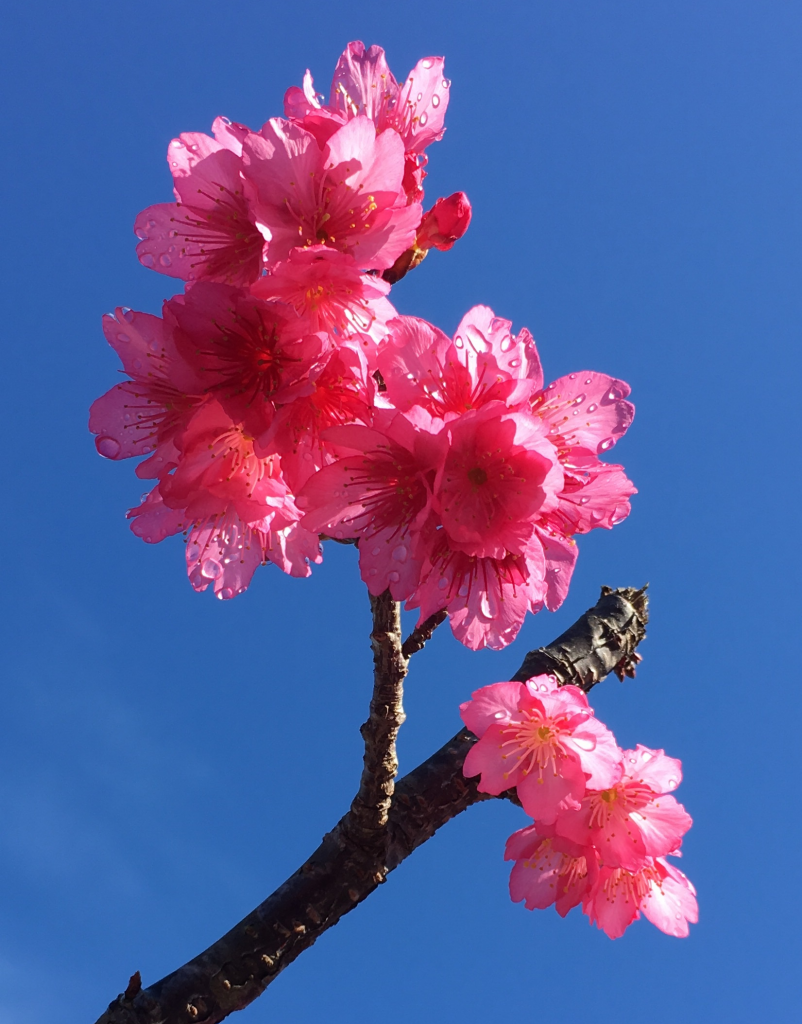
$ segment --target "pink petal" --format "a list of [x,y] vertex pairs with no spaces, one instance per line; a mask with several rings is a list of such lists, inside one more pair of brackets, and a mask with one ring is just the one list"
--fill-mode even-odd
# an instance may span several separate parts
[[460,705],[460,715],[466,727],[477,736],[481,738],[492,724],[509,723],[517,714],[522,691],[522,684],[517,682],[498,682],[481,688],[472,694],[471,700]]

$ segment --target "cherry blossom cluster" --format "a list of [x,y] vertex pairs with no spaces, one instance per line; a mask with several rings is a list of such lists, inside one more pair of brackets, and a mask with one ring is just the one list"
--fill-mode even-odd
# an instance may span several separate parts
[[581,903],[587,917],[611,938],[617,938],[642,914],[666,934],[684,938],[699,916],[694,888],[686,876],[665,858],[678,855],[683,836],[693,821],[672,794],[682,779],[680,760],[640,745],[633,750],[620,750],[611,731],[595,718],[584,691],[573,685],[559,686],[554,676],[540,675],[523,682],[500,682],[480,688],[460,709],[465,726],[479,738],[464,760],[465,777],[479,776],[478,791],[498,795],[514,788],[520,805],[535,823],[514,833],[507,841],[505,859],[513,861],[509,891],[514,902],[524,901],[527,909],[544,909],[554,904],[561,917]]
[[463,192],[439,200],[425,213],[423,206],[427,146],[442,137],[449,94],[441,57],[422,59],[400,85],[380,49],[353,42],[337,63],[328,100],[315,91],[311,74],[285,94],[285,117],[269,119],[258,131],[218,117],[211,134],[183,133],[167,147],[176,201],[150,206],[135,219],[140,263],[185,285],[156,316],[122,307],[104,318],[104,331],[128,376],[93,404],[89,421],[100,454],[112,460],[146,455],[135,472],[154,486],[128,514],[135,534],[151,544],[183,532],[190,584],[228,600],[247,588],[258,565],[271,562],[293,576],[307,576],[322,557],[320,539],[357,541],[361,574],[372,594],[389,591],[424,619],[445,608],[454,634],[471,649],[503,647],[515,638],[527,612],[558,608],[566,595],[577,555],[576,536],[598,527],[610,528],[627,516],[634,488],[620,466],[601,461],[633,420],[626,383],[595,371],[574,372],[546,385],[533,338],[480,304],[466,313],[452,338],[424,320],[398,315],[388,297],[391,287],[433,249],[448,250],[467,229],[472,211]]

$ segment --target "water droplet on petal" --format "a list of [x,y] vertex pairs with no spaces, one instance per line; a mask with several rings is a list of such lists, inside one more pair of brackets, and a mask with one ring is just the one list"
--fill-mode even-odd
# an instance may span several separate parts
[[133,321],[134,315],[133,311],[128,307],[121,307],[121,314],[123,318],[129,323]]
[[135,232],[137,238],[141,241],[147,240],[148,236],[142,227],[138,227]]
[[431,103],[432,106],[436,108],[440,105],[440,98],[439,96],[435,94],[432,98]]
[[422,61],[422,67],[429,69],[433,67],[433,61],[427,58]]
[[520,366],[521,365],[521,361],[519,358],[515,358],[509,361],[511,362],[509,363],[510,367],[516,368]]
[[400,574],[395,571],[391,571],[388,575],[388,579],[392,582],[398,582],[400,579]]
[[234,590],[230,587],[225,587],[220,590],[218,594],[218,598],[222,600],[229,600],[235,596]]
[[188,543],[186,551],[188,560],[193,561],[193,562],[198,560],[201,554],[201,547],[195,540]]
[[159,256],[159,262],[162,266],[167,267],[171,266],[172,262],[171,257],[165,253]]
[[675,778],[670,778],[668,781],[668,785],[670,789],[676,788],[678,784],[678,780]]
[[455,347],[461,350],[464,346],[464,342],[461,336],[457,335],[454,340]]
[[592,382],[592,378],[588,378],[584,381],[586,385],[590,385]]
[[504,712],[500,711],[498,711],[494,714],[494,718],[498,719],[502,719],[506,717]]
[[127,343],[131,340],[129,335],[123,332],[121,332],[116,335],[116,341],[123,343]]
[[597,453],[600,452],[609,450],[613,445],[615,440],[611,437],[608,437],[599,444],[597,448]]
[[573,742],[581,749],[587,751],[591,751],[595,749],[596,741],[594,737],[581,737],[573,736]]
[[586,396],[584,392],[573,399],[572,402],[573,405],[579,405],[585,400]]
[[586,504],[589,500],[590,499],[586,496],[581,496],[579,500],[580,504]]
[[468,583],[463,583],[460,587],[458,591],[458,596],[462,597],[466,597],[468,593]]
[[369,571],[369,575],[374,578],[377,574],[377,570],[376,568],[372,568]]
[[407,558],[408,554],[408,550],[405,545],[402,544],[395,548],[392,553],[393,560],[400,562],[404,562]]
[[105,458],[110,459],[115,459],[118,455],[121,449],[120,443],[114,438],[106,436],[101,436],[96,438],[95,442],[98,453]]
[[381,550],[381,546],[377,545],[372,549],[371,553],[374,557],[379,555]]
[[576,373],[572,373],[569,375],[569,379],[573,380],[576,379],[578,375]]
[[154,266],[155,262],[153,255],[149,253],[146,253],[139,257],[141,264],[147,268],[151,268]]
[[426,123],[428,119],[426,112],[424,112],[420,115],[419,120],[419,122],[421,126],[425,126]]
[[587,407],[587,413],[591,413],[595,412],[598,407],[595,403],[593,403]]
[[652,759],[652,755],[651,753],[647,751],[643,751],[641,756],[643,761],[648,761]]
[[214,580],[220,577],[223,572],[223,569],[219,562],[211,558],[206,558],[201,565],[201,574],[206,578]]
[[481,594],[480,603],[480,613],[484,618],[491,619],[493,618],[493,614],[487,593],[485,592]]
[[448,579],[445,577],[441,577],[438,582],[438,588],[442,590],[448,586]]

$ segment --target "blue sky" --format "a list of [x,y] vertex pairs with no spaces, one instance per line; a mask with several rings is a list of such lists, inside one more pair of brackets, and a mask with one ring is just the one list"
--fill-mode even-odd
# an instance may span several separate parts
[[399,754],[407,771],[458,728],[457,706],[475,687],[510,676],[528,648],[550,641],[596,599],[600,585],[651,585],[653,619],[636,681],[608,680],[592,694],[598,713],[624,744],[662,747],[685,763],[681,798],[695,819],[682,866],[698,886],[702,919],[686,942],[668,938],[643,921],[613,943],[581,917],[528,912],[508,900],[504,840],[525,819],[511,805],[483,804],[451,823],[292,967],[240,1018],[245,1022],[454,1020],[466,1024],[509,1016],[612,1022],[641,1015],[653,1024],[794,1019],[798,1008],[799,824],[799,453],[802,10],[788,1],[543,0],[387,5],[192,0],[57,4],[31,0],[6,7],[3,294],[7,498],[3,622],[4,735],[0,755],[0,1023],[92,1022],[137,968],[150,983],[204,948],[292,872],[346,808],[357,784],[370,679],[369,617],[352,550],[333,550],[308,582],[261,569],[247,594],[226,604],[192,594],[179,540],[148,548],[129,533],[123,516],[142,491],[131,466],[98,459],[86,427],[88,405],[116,380],[117,362],[100,333],[100,315],[120,303],[156,313],[174,285],[136,263],[132,223],[141,207],[171,198],[165,146],[181,130],[206,130],[218,113],[255,126],[281,111],[283,91],[310,67],[322,88],[348,39],[382,44],[399,77],[421,56],[444,53],[453,84],[445,139],[430,150],[429,200],[464,188],[475,206],[471,230],[450,254],[435,253],[392,293],[397,306],[452,331],[468,307],[483,302],[536,336],[547,378],[590,367],[630,381],[638,415],[616,453],[639,488],[628,522],[585,538],[564,609],[528,618],[518,643],[504,653],[470,654],[443,630],[413,664]]

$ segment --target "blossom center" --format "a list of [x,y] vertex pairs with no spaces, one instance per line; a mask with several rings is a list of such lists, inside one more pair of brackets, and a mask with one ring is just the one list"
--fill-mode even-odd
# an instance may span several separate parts
[[468,471],[468,477],[472,484],[477,488],[481,486],[487,482],[488,476],[487,472],[482,467],[476,467]]

